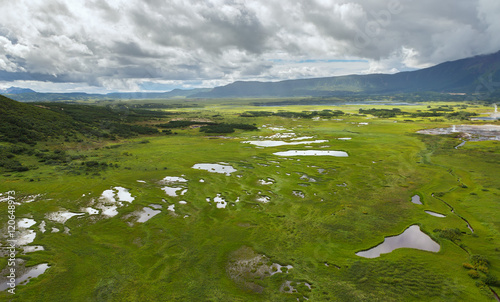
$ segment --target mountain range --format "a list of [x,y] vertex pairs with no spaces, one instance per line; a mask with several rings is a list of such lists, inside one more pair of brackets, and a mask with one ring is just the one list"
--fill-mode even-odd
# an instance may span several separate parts
[[178,89],[167,92],[152,93],[148,92],[128,93],[93,94],[81,93],[39,93],[29,89],[12,87],[2,91],[0,93],[19,101],[51,101],[103,99],[153,99],[176,98],[202,98],[273,97],[338,96],[353,95],[413,93],[430,92],[460,94],[500,95],[500,51],[489,55],[483,55],[442,63],[435,66],[419,70],[389,74],[350,75],[307,79],[289,80],[274,82],[239,81],[223,86],[212,88],[184,90]]
[[193,96],[210,98],[223,97],[267,97],[300,96],[336,96],[356,94],[387,94],[425,92],[458,93],[490,93],[500,88],[500,51],[493,54],[473,57],[439,64],[435,66],[419,70],[392,74],[351,75],[321,78],[294,80],[290,80],[278,82],[237,82],[224,86],[215,88],[208,92],[199,93]]
[[37,92],[31,89],[15,87],[9,87],[11,88],[4,89],[0,89],[0,94],[8,94],[12,95],[28,93],[35,93]]

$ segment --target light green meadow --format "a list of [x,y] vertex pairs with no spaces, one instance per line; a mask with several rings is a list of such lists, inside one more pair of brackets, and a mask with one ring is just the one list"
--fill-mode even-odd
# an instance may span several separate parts
[[[17,202],[27,196],[40,194],[33,202],[17,205],[15,214],[17,219],[30,218],[35,220],[36,239],[30,245],[42,245],[45,250],[24,254],[20,248],[17,254],[26,267],[47,263],[51,266],[45,273],[16,288],[16,294],[0,293],[1,301],[347,301],[495,301],[489,286],[499,293],[500,263],[500,141],[470,142],[457,149],[460,139],[453,134],[440,136],[417,134],[418,130],[473,123],[435,118],[380,118],[356,115],[360,108],[398,108],[411,112],[427,109],[428,104],[413,106],[370,105],[254,107],[250,101],[226,100],[219,102],[211,101],[198,108],[169,109],[184,118],[204,118],[219,122],[256,124],[260,131],[240,131],[224,135],[207,135],[195,129],[176,129],[177,135],[142,137],[117,141],[89,141],[62,145],[56,141],[44,143],[48,149],[63,148],[71,155],[87,155],[86,159],[119,164],[114,168],[86,175],[75,166],[43,165],[26,156],[27,164],[38,165],[38,169],[22,172],[3,173],[0,177],[0,192],[14,191]],[[438,253],[404,248],[370,259],[359,257],[354,253],[377,246],[388,236],[398,235],[414,224],[441,246]],[[88,214],[68,219],[64,224],[50,219],[48,214],[65,210],[76,213],[87,207],[98,209],[103,192],[116,187],[126,188],[135,199],[118,207],[115,217]],[[238,117],[244,111],[303,111],[324,109],[341,110],[351,115],[318,120],[275,117]],[[311,137],[329,142],[263,148],[242,142],[263,139],[278,133],[294,133],[295,137]],[[289,150],[345,151],[349,157],[319,156],[277,156],[272,153]],[[229,165],[238,170],[228,175],[191,168],[200,163]],[[161,205],[161,213],[141,224],[133,214],[151,205]],[[0,205],[0,223],[6,235],[8,219],[8,205],[3,201]],[[166,186],[187,189],[184,195],[171,197],[161,189]],[[475,266],[469,255],[480,255],[488,259],[489,265]],[[185,178],[188,182],[164,184],[160,181],[168,176]],[[468,107],[469,112],[487,113],[491,107]],[[274,274],[272,263],[293,267]],[[218,208],[214,199],[218,196],[225,200],[225,208]],[[411,197],[419,194],[422,205],[412,204]],[[430,216],[426,210],[444,214],[445,218]],[[7,268],[8,256],[0,260],[0,268]],[[41,233],[39,226],[43,220],[47,232]],[[459,215],[475,229],[473,234]],[[464,268],[463,263],[470,263],[473,268]],[[448,104],[431,103],[432,107]],[[445,202],[454,207],[455,215]],[[52,234],[52,227],[61,230]]]

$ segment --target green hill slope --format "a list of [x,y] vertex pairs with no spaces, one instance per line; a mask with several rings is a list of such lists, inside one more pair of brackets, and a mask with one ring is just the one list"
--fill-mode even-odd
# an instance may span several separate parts
[[97,106],[53,103],[31,104],[21,103],[0,95],[0,142],[23,143],[33,145],[50,137],[65,136],[75,137],[79,136],[113,138],[114,136],[127,137],[143,134],[158,134],[158,129],[134,124],[137,122],[153,118],[166,117],[169,113],[151,110],[131,109],[125,106]]
[[50,137],[62,135],[66,132],[73,130],[76,126],[75,122],[72,118],[60,113],[52,111],[42,106],[38,106],[21,103],[0,95],[0,141],[16,143],[17,142],[32,144],[37,141],[44,140]]

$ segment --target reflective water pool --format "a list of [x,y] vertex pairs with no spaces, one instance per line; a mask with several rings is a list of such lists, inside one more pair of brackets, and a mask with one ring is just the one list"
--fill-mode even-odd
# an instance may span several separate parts
[[440,249],[440,245],[435,242],[426,234],[421,231],[419,225],[413,225],[408,228],[401,234],[396,236],[386,237],[384,240],[384,242],[368,250],[356,253],[356,255],[366,258],[374,258],[378,257],[382,254],[389,253],[396,249],[403,248],[410,248],[434,252],[438,252]]
[[347,153],[343,151],[331,151],[311,150],[289,150],[291,151],[277,152],[273,153],[274,155],[283,156],[327,156],[344,157],[348,157]]

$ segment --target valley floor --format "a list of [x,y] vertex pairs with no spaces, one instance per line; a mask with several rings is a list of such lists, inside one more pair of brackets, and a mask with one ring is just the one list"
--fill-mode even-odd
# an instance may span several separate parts
[[[451,127],[472,122],[403,117],[383,118],[357,114],[360,106],[347,105],[336,108],[351,114],[330,118],[302,118],[271,116],[238,117],[249,108],[230,105],[214,106],[198,111],[184,109],[189,118],[222,119],[226,122],[255,124],[259,130],[216,135],[202,133],[195,127],[178,130],[176,135],[144,136],[116,141],[72,142],[63,144],[66,154],[82,159],[63,165],[41,165],[26,155],[25,162],[39,167],[23,172],[4,172],[0,179],[0,222],[4,255],[0,260],[1,273],[6,277],[9,268],[15,267],[18,279],[33,267],[39,270],[26,284],[16,286],[14,295],[6,291],[0,293],[1,301],[382,301],[495,301],[491,290],[500,291],[500,214],[500,144],[497,140],[470,141],[457,148],[464,138],[458,132],[442,135],[420,134],[419,130]],[[423,234],[439,246],[437,252],[402,247],[374,258],[365,258],[355,254],[378,245],[387,237],[401,234],[412,225],[418,225]],[[16,260],[15,265],[9,265],[9,220],[15,220]],[[82,168],[89,161],[106,163],[107,167],[96,171]],[[428,105],[399,107],[409,111],[424,109]],[[312,109],[292,106],[278,110],[302,111]],[[47,142],[48,150],[59,144]],[[436,218],[426,210],[445,216]],[[416,195],[422,204],[411,202]],[[3,276],[2,285],[9,281]]]

